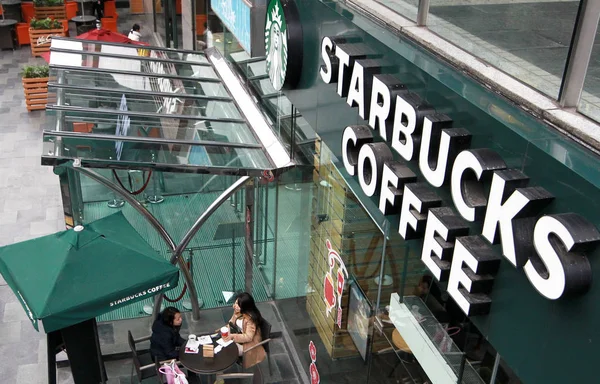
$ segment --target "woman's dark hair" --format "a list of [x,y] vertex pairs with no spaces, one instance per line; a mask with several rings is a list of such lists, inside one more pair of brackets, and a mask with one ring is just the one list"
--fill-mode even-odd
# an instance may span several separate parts
[[162,321],[164,324],[170,327],[174,327],[174,323],[175,315],[180,312],[177,308],[173,307],[166,307],[163,311],[161,315]]
[[262,317],[257,307],[253,298],[250,294],[246,292],[241,292],[243,293],[238,294],[236,298],[238,306],[240,307],[240,312],[243,314],[247,314],[253,321],[258,328],[262,323]]
[[136,24],[133,25],[131,31],[134,31],[139,32],[140,28],[141,29],[140,25],[136,23]]

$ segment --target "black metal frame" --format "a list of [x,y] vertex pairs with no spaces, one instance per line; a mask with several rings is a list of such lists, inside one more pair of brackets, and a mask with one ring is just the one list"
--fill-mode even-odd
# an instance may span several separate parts
[[[169,97],[176,97],[184,99],[205,100],[227,102],[233,102],[232,98],[228,96],[212,96],[178,93],[156,92],[152,91],[136,90],[119,89],[100,87],[93,87],[94,91],[98,91],[110,93],[132,95],[162,96]],[[67,89],[89,91],[89,88],[81,86],[61,84],[54,82],[48,82],[48,89]]]

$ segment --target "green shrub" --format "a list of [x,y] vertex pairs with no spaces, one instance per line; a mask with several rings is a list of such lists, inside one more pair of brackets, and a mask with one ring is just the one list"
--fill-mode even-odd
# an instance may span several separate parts
[[34,0],[33,2],[35,6],[39,7],[56,6],[64,5],[64,0]]
[[44,29],[61,29],[64,27],[63,26],[62,22],[48,18],[40,20],[38,20],[34,18],[32,18],[30,22],[30,27],[37,30]]
[[49,66],[47,65],[34,65],[30,66],[24,66],[21,74],[23,78],[44,78],[49,77]]

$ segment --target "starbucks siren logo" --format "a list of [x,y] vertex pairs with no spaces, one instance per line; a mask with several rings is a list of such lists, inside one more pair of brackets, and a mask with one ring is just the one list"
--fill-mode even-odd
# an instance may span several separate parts
[[267,55],[266,62],[267,73],[275,90],[281,90],[285,82],[287,69],[288,58],[287,24],[280,1],[281,0],[272,0],[268,7],[265,28],[265,46]]

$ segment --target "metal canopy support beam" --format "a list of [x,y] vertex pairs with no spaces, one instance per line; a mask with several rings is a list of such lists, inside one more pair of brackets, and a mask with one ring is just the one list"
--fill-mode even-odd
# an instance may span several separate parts
[[[234,166],[229,163],[222,167],[173,164],[126,161],[88,159],[80,158],[81,166],[85,168],[118,169],[131,170],[129,169],[145,170],[150,169],[167,172],[174,172],[200,174],[227,175],[232,176],[247,176],[247,175],[259,177],[263,176],[263,170],[254,168],[242,168]],[[52,155],[42,155],[41,160],[41,165],[57,167],[74,160],[74,158],[66,157],[59,157]],[[235,157],[231,162],[238,160]],[[58,137],[57,140],[62,138]]]
[[246,120],[233,118],[212,118],[204,116],[194,115],[171,114],[146,112],[124,111],[119,111],[99,109],[71,106],[47,105],[47,110],[65,111],[84,112],[91,112],[102,115],[114,116],[118,111],[118,115],[123,115],[139,117],[147,117],[166,118],[186,120],[233,123],[246,124]]
[[600,2],[596,0],[581,0],[576,20],[575,28],[567,61],[564,75],[559,94],[559,103],[561,107],[566,108],[577,107],[581,96],[593,47],[597,29],[600,18]]
[[[179,262],[180,266],[184,264],[181,256],[188,245],[194,236],[212,214],[232,195],[246,184],[251,178],[248,176],[243,176],[237,180],[219,196],[218,196],[196,221],[183,237],[179,244],[173,252],[171,259],[171,263]],[[159,312],[162,303],[163,295],[156,295],[155,300],[152,318],[155,319]],[[197,296],[196,299],[192,298],[192,305],[198,307]],[[199,316],[192,315],[194,320],[198,320]]]
[[[173,97],[174,95],[178,98],[200,100],[231,102],[234,100],[228,96],[212,96],[170,92],[160,92],[129,89],[115,88],[110,88],[94,86],[92,89],[95,91],[100,91],[110,93],[130,95],[137,95],[160,96]],[[79,90],[88,92],[90,91],[90,87],[71,85],[60,83],[49,82],[47,87],[55,89],[74,90]],[[63,100],[59,99],[57,101],[57,105],[63,105]],[[64,76],[64,72],[61,70],[60,74]]]
[[[167,244],[167,246],[174,252],[170,262],[173,264],[178,263],[179,267],[183,274],[184,279],[188,287],[192,307],[193,319],[198,321],[200,310],[196,288],[193,279],[185,262],[181,256],[181,252],[176,253],[176,245],[166,230],[154,216],[140,203],[130,194],[101,175],[91,170],[76,166],[72,166],[74,170],[96,181],[110,189],[121,196],[125,200],[144,217],[159,234]],[[162,294],[156,296],[160,298],[158,309],[160,307],[160,301],[162,301]],[[156,312],[157,307],[154,308]]]
[[141,45],[133,45],[129,43],[121,43],[109,42],[94,40],[87,40],[83,39],[66,37],[57,36],[52,39],[58,40],[62,40],[79,43],[86,43],[100,45],[108,45],[142,49],[147,50],[159,51],[163,52],[179,54],[180,53],[187,54],[191,54],[201,56],[202,52],[195,51],[182,49],[176,49],[166,48],[161,46]]
[[254,100],[250,95],[245,85],[240,82],[237,76],[229,66],[224,58],[217,49],[211,48],[204,51],[227,91],[234,99],[235,103],[239,110],[245,118],[255,137],[263,145],[266,154],[273,168],[282,168],[294,165],[293,161],[283,145],[275,134],[266,118],[257,106]]
[[202,140],[195,141],[191,140],[184,140],[157,138],[150,137],[128,136],[120,136],[103,134],[85,133],[65,131],[53,131],[43,130],[43,137],[66,137],[82,139],[93,139],[101,141],[113,141],[138,142],[152,144],[175,144],[197,146],[208,147],[231,148],[241,148],[262,150],[262,146],[258,144],[251,144],[227,142],[210,141]]
[[[207,62],[203,62],[189,61],[173,59],[168,59],[156,57],[138,56],[102,52],[90,51],[84,51],[80,50],[51,47],[50,51],[53,52],[82,55],[86,55],[102,57],[119,58],[127,60],[137,60],[151,62],[162,62],[170,64],[179,64],[200,66],[207,67],[212,66]],[[137,49],[130,45],[128,48],[133,49]],[[145,49],[143,48],[136,48],[139,49]]]
[[[211,83],[220,83],[221,80],[210,77],[202,77],[182,76],[172,75],[164,73],[143,72],[137,71],[121,70],[92,67],[73,66],[58,64],[50,64],[50,69],[54,69],[95,73],[118,74],[128,75],[141,77],[145,77],[166,78],[180,80],[186,80]],[[73,55],[81,55],[81,53],[77,53],[74,50]]]

